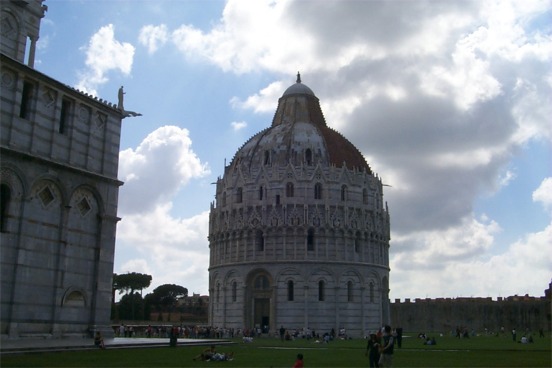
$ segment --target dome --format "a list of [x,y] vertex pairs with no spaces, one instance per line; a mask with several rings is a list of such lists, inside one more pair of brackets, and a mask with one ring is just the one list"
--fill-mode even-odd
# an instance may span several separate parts
[[327,126],[318,99],[309,87],[301,83],[300,75],[298,73],[297,82],[288,88],[279,100],[277,109],[270,128],[261,131],[244,144],[236,154],[231,166],[242,165],[246,166],[249,170],[259,168],[268,163],[282,165],[298,165],[308,156],[308,165],[315,165],[320,164],[325,167],[332,166],[340,167],[344,166],[351,170],[371,172],[370,168],[361,152],[348,140],[344,136]]
[[308,95],[315,96],[313,91],[307,86],[303,84],[302,84],[299,72],[297,75],[297,79],[296,83],[291,86],[287,88],[283,95],[284,96],[286,96],[296,94],[304,94]]
[[312,90],[307,86],[299,82],[291,86],[284,92],[283,96],[285,96],[295,94],[306,94],[314,96],[314,94]]

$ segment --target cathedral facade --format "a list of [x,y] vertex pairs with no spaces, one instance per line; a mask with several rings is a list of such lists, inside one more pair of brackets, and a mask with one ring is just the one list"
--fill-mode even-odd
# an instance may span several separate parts
[[117,106],[76,90],[33,69],[35,49],[41,20],[47,10],[40,0],[11,0],[1,2],[1,74],[0,143],[1,163],[0,188],[1,334],[3,338],[85,336],[95,330],[102,330],[105,336],[113,335],[110,323],[113,265],[117,216],[118,190],[122,183],[117,179],[122,112]]
[[282,326],[287,329],[310,329],[320,334],[345,329],[349,336],[360,337],[390,322],[389,299],[389,254],[390,224],[388,208],[383,199],[383,183],[373,172],[360,151],[341,134],[327,126],[318,99],[310,88],[302,83],[298,73],[296,82],[285,91],[279,101],[271,126],[253,136],[237,152],[216,184],[216,201],[211,205],[209,232],[210,261],[209,272],[209,322],[211,326],[239,329],[259,328],[266,332],[274,332]]

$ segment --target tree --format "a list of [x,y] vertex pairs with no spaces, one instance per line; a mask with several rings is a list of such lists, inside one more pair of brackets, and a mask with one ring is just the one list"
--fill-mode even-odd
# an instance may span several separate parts
[[122,274],[120,275],[114,274],[113,279],[113,290],[120,290],[120,292],[125,292],[128,294],[134,294],[134,291],[139,290],[141,291],[146,288],[150,286],[152,280],[152,276],[150,275],[133,272],[132,273]]
[[[150,275],[133,272],[131,273],[123,274],[119,275],[115,274],[113,276],[113,304],[115,301],[115,293],[118,289],[121,293],[126,291],[127,295],[134,296],[130,299],[131,303],[131,318],[136,320],[135,305],[136,298],[134,295],[136,290],[140,290],[139,300],[142,301],[142,297],[141,294],[143,289],[149,287],[152,280],[152,276]],[[141,314],[143,319],[143,312],[142,314]]]
[[144,315],[144,301],[141,295],[137,292],[131,294],[127,294],[123,296],[119,302],[119,309],[118,307],[119,318],[122,320],[136,320],[135,315],[142,316]]
[[188,294],[188,289],[179,285],[171,284],[164,284],[154,289],[152,293],[146,295],[144,299],[147,306],[146,309],[149,310],[151,305],[155,305],[160,312],[162,308],[171,312],[173,307],[175,306],[179,298],[186,297]]

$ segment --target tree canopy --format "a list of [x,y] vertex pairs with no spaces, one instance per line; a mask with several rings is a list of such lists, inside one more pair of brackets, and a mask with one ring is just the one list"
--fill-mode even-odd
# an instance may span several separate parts
[[133,294],[135,290],[142,290],[150,286],[152,280],[152,276],[150,275],[133,272],[131,273],[123,274],[119,275],[114,273],[113,280],[113,289],[122,291],[120,292],[125,292],[129,294]]
[[146,299],[150,302],[155,305],[161,306],[170,307],[174,306],[179,298],[188,296],[188,289],[182,286],[173,284],[163,284],[153,290],[151,294],[146,295]]

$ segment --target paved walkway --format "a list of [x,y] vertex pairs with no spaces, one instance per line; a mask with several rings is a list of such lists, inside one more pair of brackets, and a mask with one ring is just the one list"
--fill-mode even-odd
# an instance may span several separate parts
[[[0,340],[0,352],[2,355],[7,354],[17,354],[37,352],[49,352],[79,350],[99,349],[94,345],[93,339],[75,338],[39,338],[35,339],[27,338],[21,339],[4,339]],[[107,349],[138,348],[169,347],[170,343],[170,338],[113,338],[104,340]],[[215,344],[218,345],[232,344],[231,340],[211,339],[188,339],[182,338],[177,341],[177,346],[198,346]]]

